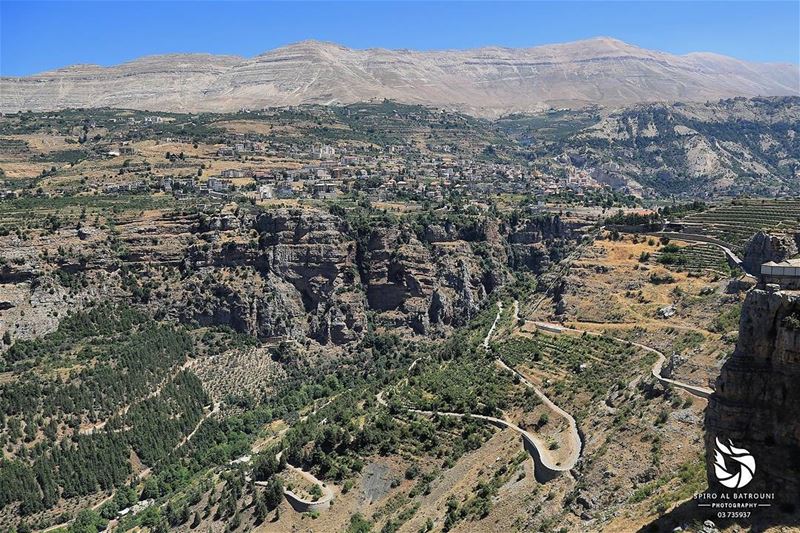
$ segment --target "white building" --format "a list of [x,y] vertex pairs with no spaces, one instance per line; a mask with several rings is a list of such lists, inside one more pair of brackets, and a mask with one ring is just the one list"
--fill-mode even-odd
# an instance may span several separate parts
[[230,180],[212,177],[208,179],[207,187],[210,191],[219,192],[226,192],[231,190],[233,184]]
[[331,158],[335,156],[335,150],[332,146],[328,145],[322,145],[319,150],[318,155],[319,159],[327,159]]
[[261,185],[258,190],[259,194],[259,199],[263,200],[275,198],[275,193],[273,187],[270,185]]

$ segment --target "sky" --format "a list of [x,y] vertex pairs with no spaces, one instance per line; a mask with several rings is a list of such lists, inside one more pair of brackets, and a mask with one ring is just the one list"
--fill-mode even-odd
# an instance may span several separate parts
[[758,1],[698,2],[624,2],[620,1],[502,2],[260,2],[211,1],[145,2],[16,1],[0,0],[0,75],[22,76],[77,63],[90,63],[108,66],[146,55],[181,52],[206,52],[250,57],[276,47],[307,39],[331,41],[355,48],[463,49],[490,45],[525,47],[603,36],[614,37],[638,46],[680,54],[695,51],[714,52],[752,61],[800,63],[800,0],[781,2]]

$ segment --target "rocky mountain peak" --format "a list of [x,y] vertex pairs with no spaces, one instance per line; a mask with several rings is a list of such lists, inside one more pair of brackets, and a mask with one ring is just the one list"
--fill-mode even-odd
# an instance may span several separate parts
[[800,95],[800,75],[797,65],[763,65],[710,54],[678,55],[644,49],[609,37],[525,48],[487,47],[469,50],[418,51],[379,49],[355,50],[330,42],[307,40],[281,47],[250,58],[201,54],[176,54],[149,56],[115,66],[101,68],[84,66],[61,69],[26,77],[5,77],[0,80],[0,111],[47,110],[75,107],[111,106],[160,111],[231,111],[241,108],[309,104],[345,104],[376,99],[389,99],[407,103],[454,107],[473,114],[494,116],[507,112],[532,111],[556,107],[582,107],[590,103],[615,106],[657,101],[702,101],[735,96]]

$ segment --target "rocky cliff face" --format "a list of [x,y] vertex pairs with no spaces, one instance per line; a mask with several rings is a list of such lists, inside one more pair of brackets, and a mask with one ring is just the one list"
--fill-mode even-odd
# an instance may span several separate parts
[[[508,280],[512,269],[542,270],[550,261],[550,252],[572,236],[557,217],[524,220],[510,228],[490,216],[467,223],[432,223],[417,229],[405,222],[373,225],[368,234],[358,238],[342,218],[317,209],[277,209],[257,214],[225,213],[190,215],[167,214],[117,223],[115,235],[99,228],[61,229],[55,234],[21,242],[14,234],[0,238],[0,255],[5,261],[0,274],[0,286],[9,297],[0,301],[0,333],[21,323],[11,336],[34,336],[55,328],[63,313],[92,299],[126,299],[149,308],[154,314],[201,325],[224,325],[259,338],[288,337],[303,341],[307,338],[322,344],[344,345],[359,340],[367,330],[367,311],[373,311],[375,325],[424,334],[466,323],[478,310],[485,297]],[[70,250],[65,255],[55,251],[58,246]]]
[[718,482],[714,472],[714,450],[716,437],[725,444],[729,438],[736,447],[748,449],[756,460],[756,472],[751,482],[739,492],[774,492],[780,509],[784,511],[796,510],[800,497],[800,389],[797,385],[800,381],[800,292],[755,289],[748,294],[742,309],[739,337],[734,354],[724,364],[706,411],[706,457],[710,490],[720,491],[724,488]]
[[552,241],[567,240],[571,234],[571,230],[557,217],[546,217],[525,221],[508,235],[509,254],[512,267],[530,270],[536,272],[544,271],[551,263],[551,256],[553,252]]
[[594,169],[594,178],[613,186],[624,184],[632,191],[651,189],[663,193],[691,193],[698,196],[712,196],[718,192],[730,195],[745,194],[771,196],[793,196],[797,189],[794,171],[799,156],[795,131],[800,115],[800,99],[788,97],[776,99],[756,98],[751,99],[737,98],[710,103],[640,104],[614,111],[595,124],[578,132],[567,139],[567,152],[575,160],[582,160],[576,165]]
[[426,245],[410,232],[395,228],[382,228],[372,232],[369,238],[364,262],[366,293],[370,308],[383,313],[391,321],[409,321],[409,325],[418,333],[424,333],[439,325],[462,325],[477,312],[480,303],[487,295],[487,288],[483,283],[484,272],[481,261],[468,241],[460,240],[432,241]]
[[713,54],[697,53],[680,56],[639,48],[614,39],[598,38],[577,42],[520,49],[493,47],[462,51],[356,50],[330,43],[307,41],[272,50],[252,58],[195,54],[154,56],[107,68],[94,65],[78,65],[27,77],[5,77],[0,80],[0,112],[103,106],[168,111],[227,111],[268,106],[345,103],[387,98],[401,102],[455,107],[474,113],[495,115],[510,111],[532,111],[552,106],[573,105],[581,107],[589,103],[616,105],[653,101],[702,101],[733,96],[798,95],[798,66],[749,63]]
[[203,217],[198,224],[198,239],[186,249],[180,269],[183,278],[172,291],[172,303],[156,300],[154,305],[167,305],[169,313],[184,321],[195,321],[203,325],[222,324],[242,332],[262,338],[291,337],[299,340],[308,337],[322,344],[344,344],[358,339],[366,328],[364,303],[358,287],[355,265],[355,243],[345,235],[343,221],[321,211],[280,209],[257,215]]
[[762,264],[770,261],[781,262],[798,254],[798,242],[800,242],[800,234],[793,235],[785,234],[770,234],[762,231],[754,235],[748,243],[745,252],[743,260],[745,268],[748,272],[759,272]]

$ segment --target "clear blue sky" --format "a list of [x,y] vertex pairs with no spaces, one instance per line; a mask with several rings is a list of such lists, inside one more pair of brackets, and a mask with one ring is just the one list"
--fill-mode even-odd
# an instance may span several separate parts
[[144,55],[177,52],[206,52],[252,56],[275,47],[310,38],[337,42],[355,48],[381,47],[421,49],[465,48],[492,45],[521,47],[601,36],[616,37],[639,46],[671,52],[710,51],[755,61],[800,63],[800,0],[785,2],[537,2],[523,3],[473,2],[469,3],[389,2],[300,2],[278,3],[236,2],[19,2],[0,0],[0,73],[4,75],[25,75],[75,63],[117,64]]

